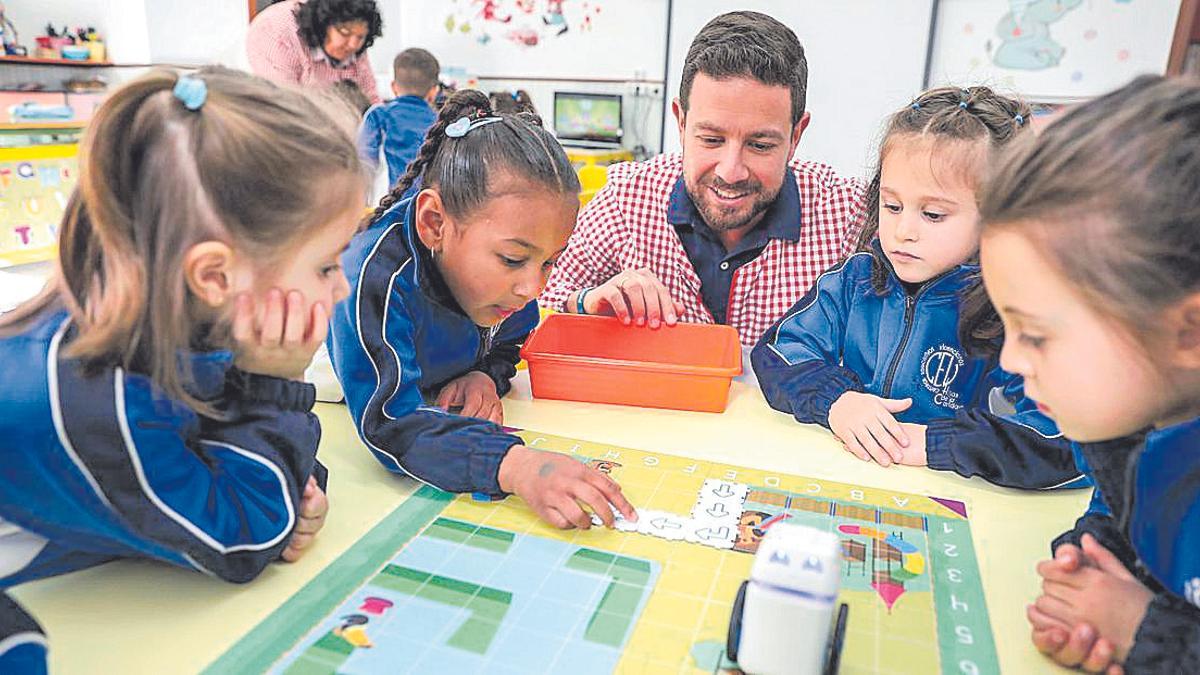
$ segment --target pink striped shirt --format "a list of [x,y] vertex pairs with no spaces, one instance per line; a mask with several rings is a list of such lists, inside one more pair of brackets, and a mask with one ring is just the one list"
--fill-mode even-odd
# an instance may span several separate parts
[[247,37],[247,54],[252,72],[280,84],[326,87],[344,79],[353,80],[373,104],[380,102],[375,78],[368,58],[365,53],[352,58],[338,67],[334,65],[319,45],[315,50],[302,41],[294,14],[302,0],[288,0],[274,4],[258,14],[250,25]]

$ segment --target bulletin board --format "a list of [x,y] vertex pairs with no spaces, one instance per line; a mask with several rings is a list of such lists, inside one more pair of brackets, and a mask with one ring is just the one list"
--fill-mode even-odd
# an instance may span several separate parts
[[52,259],[56,255],[58,227],[77,179],[77,145],[51,145],[20,148],[0,148],[0,267],[4,267]]
[[932,84],[985,84],[1016,92],[1034,101],[1057,102],[1091,98],[1125,84],[1135,76],[1146,73],[1163,74],[1167,67],[1175,28],[1180,12],[1180,0],[942,0],[930,66]]

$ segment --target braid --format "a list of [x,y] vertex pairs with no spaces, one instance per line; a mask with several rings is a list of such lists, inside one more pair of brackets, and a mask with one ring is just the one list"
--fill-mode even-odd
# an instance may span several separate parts
[[442,148],[446,137],[446,127],[463,117],[486,117],[493,114],[488,97],[477,90],[469,90],[456,91],[443,105],[434,124],[428,131],[416,157],[409,163],[405,173],[382,199],[370,218],[368,224],[374,224],[392,207],[396,204],[416,181],[422,177],[427,167],[431,164]]

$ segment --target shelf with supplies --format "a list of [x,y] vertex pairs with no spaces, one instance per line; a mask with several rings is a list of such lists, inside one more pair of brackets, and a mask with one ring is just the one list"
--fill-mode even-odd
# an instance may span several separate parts
[[113,67],[117,65],[109,61],[100,61],[65,59],[52,59],[17,56],[0,56],[0,64],[10,64],[33,65],[65,67]]
[[45,122],[0,122],[0,131],[5,132],[40,131],[59,131],[82,130],[88,124],[84,121],[47,121]]

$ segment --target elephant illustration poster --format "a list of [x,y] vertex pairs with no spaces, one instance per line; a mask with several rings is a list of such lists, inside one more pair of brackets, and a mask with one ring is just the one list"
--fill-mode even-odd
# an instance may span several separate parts
[[1035,101],[1067,101],[1091,97],[1121,85],[1138,74],[1165,72],[1180,0],[944,0],[941,5],[931,67],[932,84],[987,84],[1019,93]]

